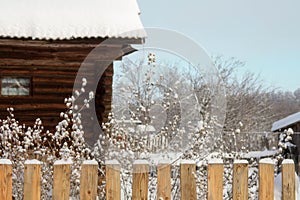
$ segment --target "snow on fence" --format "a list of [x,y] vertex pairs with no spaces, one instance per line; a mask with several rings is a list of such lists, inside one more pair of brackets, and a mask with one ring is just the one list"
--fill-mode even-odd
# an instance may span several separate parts
[[[24,181],[24,200],[31,199],[39,200],[41,195],[41,162],[34,160],[29,160],[25,162]],[[98,170],[98,165],[96,161],[85,161],[82,165],[80,183],[80,199],[86,200],[87,199],[92,200],[96,199],[97,193]],[[70,192],[70,186],[71,162],[62,162],[58,161],[54,165],[53,199],[68,200]],[[147,161],[142,160],[134,161],[133,168],[132,200],[148,199],[149,169],[149,165]],[[223,197],[223,179],[224,165],[221,159],[209,160],[208,167],[208,176],[207,199],[221,200]],[[266,200],[274,199],[274,162],[270,159],[262,159],[259,163],[259,200]],[[196,192],[197,188],[195,179],[196,165],[194,161],[186,160],[181,162],[180,169],[181,199],[196,200],[197,196]],[[233,196],[233,200],[244,199],[248,199],[248,163],[246,160],[234,161],[233,168],[233,184],[232,188]],[[121,200],[120,164],[116,161],[108,161],[106,164],[106,199]],[[295,182],[295,170],[293,160],[284,160],[282,163],[282,199],[295,200],[295,191],[296,187]],[[171,199],[171,164],[162,164],[157,165],[157,199],[164,200]],[[10,160],[4,159],[0,159],[0,199],[5,200],[12,199],[12,164]]]

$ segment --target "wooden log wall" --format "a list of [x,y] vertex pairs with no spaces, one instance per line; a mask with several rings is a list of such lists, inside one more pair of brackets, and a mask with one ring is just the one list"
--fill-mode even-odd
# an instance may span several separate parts
[[[17,120],[22,124],[26,124],[26,126],[32,126],[37,118],[41,118],[44,128],[55,132],[55,127],[60,120],[59,114],[65,110],[64,98],[71,96],[76,75],[79,68],[86,57],[103,39],[84,39],[62,40],[38,40],[20,39],[0,38],[0,77],[6,77],[31,78],[31,95],[27,96],[0,96],[0,119],[5,119],[8,114],[6,110],[9,106],[15,109],[14,113]],[[88,84],[98,84],[95,102],[97,106],[97,115],[100,123],[105,120],[111,108],[112,88],[113,64],[110,62],[100,81],[96,83],[88,79]],[[128,50],[128,43],[134,41],[124,41],[120,42],[117,41],[112,44],[108,44],[97,49],[97,54],[91,57],[93,62],[90,65],[92,68],[95,63],[103,61],[111,61],[126,47]],[[88,133],[87,136],[92,142],[95,137],[94,133]],[[87,78],[91,74],[87,69]],[[89,63],[84,66],[88,69]]]

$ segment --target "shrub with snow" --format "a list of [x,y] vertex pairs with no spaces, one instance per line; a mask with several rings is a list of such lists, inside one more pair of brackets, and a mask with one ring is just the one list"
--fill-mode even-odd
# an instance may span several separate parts
[[10,108],[7,109],[8,115],[6,119],[0,120],[0,154],[1,158],[6,158],[11,160],[13,165],[13,199],[22,199],[23,192],[24,166],[25,159],[37,159],[42,161],[42,199],[50,199],[52,194],[53,176],[53,167],[54,161],[62,158],[66,159],[66,155],[73,160],[71,182],[72,187],[71,196],[77,196],[79,192],[79,185],[80,167],[83,160],[91,158],[91,151],[85,144],[83,135],[80,112],[85,108],[94,95],[90,95],[90,99],[84,100],[82,107],[78,108],[78,105],[74,104],[76,98],[80,96],[84,92],[84,88],[86,80],[84,78],[82,86],[82,90],[80,92],[76,92],[76,96],[65,99],[66,111],[59,115],[62,119],[56,127],[55,133],[43,130],[42,121],[38,118],[33,127],[27,127],[16,120],[13,113],[14,109]]

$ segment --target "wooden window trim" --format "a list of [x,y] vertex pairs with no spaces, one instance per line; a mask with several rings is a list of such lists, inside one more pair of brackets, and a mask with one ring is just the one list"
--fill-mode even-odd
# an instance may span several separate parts
[[[33,82],[32,84],[33,79],[32,76],[13,76],[7,75],[4,75],[0,76],[0,97],[7,98],[28,98],[33,96]],[[2,80],[3,78],[7,78],[24,79],[29,79],[29,95],[2,95]]]

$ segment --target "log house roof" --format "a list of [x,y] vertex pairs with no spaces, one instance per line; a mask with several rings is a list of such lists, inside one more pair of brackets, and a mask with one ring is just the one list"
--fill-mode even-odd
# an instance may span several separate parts
[[10,0],[0,2],[0,37],[9,38],[29,38],[34,39],[61,40],[79,38],[144,38],[146,34],[143,28],[139,15],[139,8],[136,0],[50,0]]

